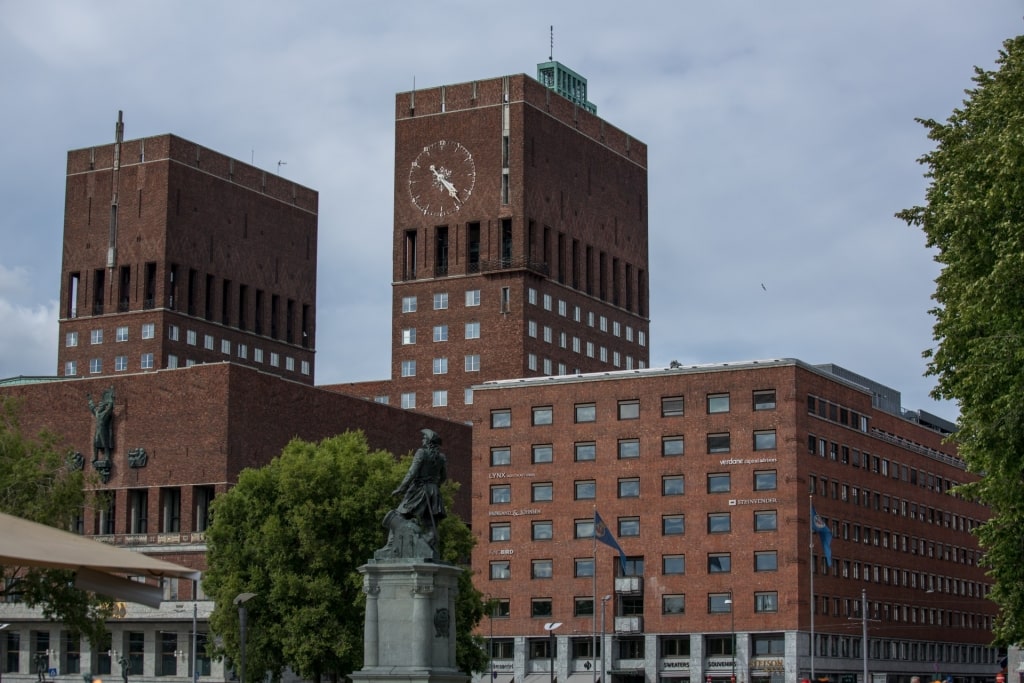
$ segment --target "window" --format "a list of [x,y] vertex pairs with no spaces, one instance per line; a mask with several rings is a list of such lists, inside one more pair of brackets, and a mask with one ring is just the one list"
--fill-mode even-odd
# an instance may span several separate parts
[[66,332],[66,339],[65,343],[66,347],[78,347],[78,332]]
[[534,464],[547,463],[551,463],[553,459],[553,447],[549,444],[546,445],[532,445],[532,461]]
[[531,487],[532,493],[531,500],[534,502],[540,502],[551,501],[553,496],[553,487],[551,482],[533,483]]
[[480,354],[470,354],[465,356],[465,372],[476,372],[480,371]]
[[[215,346],[215,341],[213,335],[206,334],[204,337],[204,348],[208,350],[214,350]],[[262,352],[259,356],[260,362],[262,359]]]
[[231,341],[226,339],[221,341],[221,352],[226,355],[231,355]]
[[618,401],[618,420],[624,420],[639,419],[639,414],[640,406],[639,401],[635,400]]
[[593,538],[594,534],[594,524],[593,517],[583,519],[578,519],[574,520],[574,538],[580,539],[585,538]]
[[536,559],[531,561],[531,578],[536,579],[551,579],[553,570],[552,565],[552,560],[548,559]]
[[684,437],[679,436],[662,437],[662,456],[680,456],[684,454],[685,450],[685,446]]
[[447,374],[448,370],[448,358],[434,358],[432,363],[433,373],[434,375],[443,374]]
[[114,367],[115,371],[123,371],[127,370],[127,357],[123,355],[117,355],[115,359]]
[[141,327],[141,339],[151,339],[155,337],[155,323],[144,323]]
[[592,403],[588,403],[586,404],[576,404],[575,409],[575,422],[578,423],[594,422],[596,419],[596,405]]
[[409,313],[416,312],[417,308],[417,296],[406,296],[402,298],[402,313]]
[[662,475],[662,495],[667,496],[684,495],[684,475]]
[[506,560],[502,560],[498,561],[490,561],[490,579],[495,580],[507,580],[511,578],[510,565],[510,561]]
[[473,321],[465,323],[465,339],[476,339],[480,337],[480,325],[479,321]]
[[776,407],[776,393],[774,389],[769,390],[753,391],[753,408],[755,411],[768,410],[774,410]]
[[755,567],[755,572],[766,572],[777,571],[778,567],[776,551],[759,551],[754,553]]
[[[92,329],[90,335],[90,344],[94,345],[98,345],[103,343],[103,329]],[[178,328],[174,327],[175,335],[172,339],[177,340],[177,329]]]
[[731,489],[730,473],[714,473],[707,475],[707,493],[728,493]]
[[401,345],[411,345],[416,343],[416,328],[406,328],[401,331]]
[[[709,613],[727,613],[731,612],[732,602],[732,595],[729,593],[713,593],[708,595],[708,609]],[[731,636],[727,642],[723,643],[724,647],[723,650],[729,650],[729,652],[722,652],[721,654],[731,654]]]
[[[510,617],[510,601],[506,598],[498,598],[491,601],[493,607],[490,616],[494,618],[506,618]],[[507,658],[512,659],[511,649],[512,643],[510,639],[507,643],[501,642],[492,643],[494,646],[495,658],[499,658],[502,653],[508,652]]]
[[491,428],[507,428],[511,427],[511,411],[507,409],[503,409],[499,410],[491,410]]
[[592,479],[582,480],[574,483],[575,491],[575,500],[582,501],[589,501],[597,498],[597,483]]
[[546,406],[542,407],[534,407],[532,410],[532,423],[534,426],[543,425],[551,425],[553,420],[553,411],[551,406]]
[[754,531],[773,531],[777,530],[777,512],[774,510],[766,511],[754,511]]
[[664,397],[661,399],[662,409],[662,417],[684,416],[684,398],[681,396],[676,396],[674,397]]
[[730,408],[729,393],[722,393],[720,394],[711,394],[707,395],[707,412],[710,414],[729,412]]
[[128,341],[129,337],[129,330],[128,326],[118,326],[116,329],[115,338],[116,342],[124,342]]
[[725,453],[730,453],[730,433],[716,433],[707,435],[707,450],[708,454]]
[[[668,594],[662,596],[662,610],[663,614],[685,614],[685,595],[666,595]],[[670,653],[666,651],[664,654],[669,655]]]
[[400,397],[401,407],[404,409],[414,409],[416,406],[416,396],[415,392],[403,392]]
[[776,450],[776,434],[775,430],[754,431],[754,451],[772,450]]
[[66,376],[75,376],[77,373],[77,361],[65,361],[64,374]]
[[708,553],[708,573],[727,573],[731,572],[731,555],[728,553]]
[[537,324],[534,320],[529,320],[527,324],[527,333],[529,337],[536,338],[537,336]]
[[276,352],[270,351],[270,357],[269,362],[272,367],[278,367],[280,364],[280,354]]
[[623,517],[618,519],[618,537],[632,537],[639,536],[640,530],[640,522],[638,517]]
[[596,457],[596,445],[592,442],[587,442],[583,443],[575,443],[575,461],[593,461]]
[[[246,359],[248,354],[248,345],[240,342],[237,346],[237,354],[239,358]],[[293,370],[293,367],[289,367],[288,370]]]
[[464,401],[465,405],[472,405],[474,400],[473,389],[471,388],[466,388],[464,391]]
[[685,573],[685,555],[665,555],[662,559],[662,573],[666,575],[681,575]]
[[778,593],[773,591],[771,592],[757,592],[754,596],[755,613],[773,613],[778,611]]
[[497,447],[491,448],[491,466],[500,465],[507,465],[511,464],[511,451],[509,447],[505,446],[501,447]]
[[767,470],[765,471],[754,471],[754,491],[777,490],[777,472],[774,470]]
[[553,306],[553,302],[551,294],[543,294],[542,298],[543,304],[543,308],[546,310],[551,311]]
[[444,407],[448,405],[448,394],[447,390],[432,390],[432,407]]
[[98,374],[102,372],[102,360],[99,358],[94,358],[89,361],[90,374]]
[[416,375],[416,360],[405,360],[401,362],[401,377],[412,377]]
[[490,488],[490,502],[493,504],[498,504],[509,503],[511,500],[511,489],[510,485],[505,484],[501,485],[492,485]]
[[[593,598],[587,597],[574,597],[574,616],[580,617],[593,616],[594,612],[594,602]],[[587,652],[582,653],[574,653],[574,658],[586,658],[590,656]],[[574,646],[582,642],[583,646],[591,642],[588,640],[586,641],[574,641]],[[586,649],[589,653],[589,648]]]
[[433,306],[434,310],[442,310],[448,308],[448,295],[445,291],[445,293],[435,293],[433,296]]
[[465,305],[468,307],[480,306],[480,289],[475,289],[473,290],[467,290],[465,294]]
[[708,533],[727,533],[731,531],[731,517],[730,513],[708,513]]
[[574,576],[578,578],[589,577],[594,577],[594,562],[593,558],[576,558],[574,561]]
[[172,341],[179,341],[179,329],[177,325],[168,325],[168,339]]
[[552,602],[550,598],[531,598],[531,617],[537,618],[540,617],[550,617],[552,614]]
[[191,346],[197,345],[197,332],[189,328],[186,332],[186,343]]
[[448,341],[448,324],[442,324],[440,325],[435,325],[433,328],[433,342],[441,342]]
[[618,479],[618,498],[631,498],[640,496],[640,482],[639,478]]
[[639,441],[636,439],[624,439],[618,441],[618,455],[619,459],[627,459],[638,458],[640,454],[639,449]]
[[685,531],[685,526],[684,515],[680,514],[664,515],[662,518],[662,535],[682,535]]
[[544,520],[542,521],[534,521],[532,524],[532,540],[536,541],[541,540],[553,540],[553,523],[549,520]]

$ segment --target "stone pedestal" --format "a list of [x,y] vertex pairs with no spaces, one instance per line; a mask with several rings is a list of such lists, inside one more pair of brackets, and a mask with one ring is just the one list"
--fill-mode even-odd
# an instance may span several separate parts
[[458,591],[458,577],[463,570],[447,564],[399,560],[395,561],[375,561],[358,568],[364,576],[363,589],[367,597],[364,630],[364,664],[362,669],[349,675],[352,683],[383,683],[389,681],[400,681],[406,683],[466,683],[468,677],[458,671],[456,664],[455,615],[455,602]]

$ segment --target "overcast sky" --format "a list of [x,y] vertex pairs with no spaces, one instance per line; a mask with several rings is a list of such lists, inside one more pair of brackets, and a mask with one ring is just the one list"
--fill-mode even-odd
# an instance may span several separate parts
[[931,295],[937,268],[920,232],[893,218],[895,211],[923,202],[926,180],[916,159],[933,147],[915,117],[945,120],[964,98],[975,66],[992,69],[1003,41],[1022,32],[1022,0],[694,1],[619,0],[488,2],[196,0],[0,1],[0,151],[0,377],[55,374],[66,151],[112,142],[118,109],[124,111],[126,139],[172,133],[294,180],[320,192],[318,290],[317,384],[387,378],[389,363],[394,97],[398,91],[534,71],[551,54],[550,27],[554,26],[553,57],[585,76],[600,116],[648,144],[652,366],[793,357],[812,363],[835,363],[902,391],[904,406],[955,419],[956,406],[932,401],[921,352],[932,345]]

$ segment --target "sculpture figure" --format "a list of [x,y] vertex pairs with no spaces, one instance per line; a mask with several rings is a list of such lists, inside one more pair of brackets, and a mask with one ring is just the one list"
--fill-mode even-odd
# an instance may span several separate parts
[[94,432],[93,447],[94,453],[93,462],[100,460],[99,451],[103,451],[103,459],[109,460],[113,449],[113,430],[114,390],[112,386],[105,390],[99,403],[95,403],[91,395],[87,395],[89,408],[94,417]]
[[399,505],[386,516],[383,525],[390,530],[387,545],[375,553],[375,559],[390,559],[411,558],[440,560],[437,525],[447,515],[440,488],[447,478],[446,456],[440,451],[441,437],[431,429],[422,429],[423,438],[422,445],[415,453],[409,469],[403,480],[392,494],[404,496]]

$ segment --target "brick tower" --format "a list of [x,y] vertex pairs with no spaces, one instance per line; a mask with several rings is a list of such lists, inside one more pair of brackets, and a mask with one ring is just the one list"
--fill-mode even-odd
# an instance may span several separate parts
[[170,134],[123,142],[123,122],[119,115],[114,144],[71,151],[68,155],[59,329],[58,373],[63,376],[104,376],[229,360],[312,385],[314,373],[317,222],[318,193]]
[[471,419],[472,385],[486,380],[646,367],[649,361],[648,330],[647,146],[596,116],[596,108],[586,100],[586,80],[554,61],[538,65],[538,81],[522,74],[401,93],[396,96],[393,261],[392,382],[380,384],[376,399],[462,421]]

